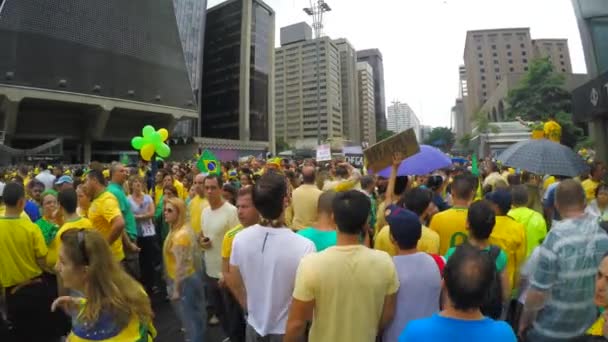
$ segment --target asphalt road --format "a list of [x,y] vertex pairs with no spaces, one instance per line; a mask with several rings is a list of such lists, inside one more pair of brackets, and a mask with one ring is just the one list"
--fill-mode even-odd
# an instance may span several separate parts
[[[184,341],[184,335],[181,331],[179,321],[172,308],[170,303],[161,296],[153,296],[152,301],[153,309],[155,313],[155,324],[158,334],[154,342],[180,342]],[[205,342],[222,342],[225,337],[222,332],[220,326],[209,326],[207,332]]]

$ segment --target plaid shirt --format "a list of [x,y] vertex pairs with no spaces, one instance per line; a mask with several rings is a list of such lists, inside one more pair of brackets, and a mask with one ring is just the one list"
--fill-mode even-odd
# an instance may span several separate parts
[[589,215],[585,215],[574,219],[566,219],[555,223],[540,248],[538,264],[532,274],[530,284],[533,289],[544,292],[548,294],[544,307],[534,323],[534,329],[536,333],[548,339],[569,339],[582,336],[595,320],[597,312],[593,301],[597,268],[603,255],[608,251],[608,236],[599,226],[596,219]]

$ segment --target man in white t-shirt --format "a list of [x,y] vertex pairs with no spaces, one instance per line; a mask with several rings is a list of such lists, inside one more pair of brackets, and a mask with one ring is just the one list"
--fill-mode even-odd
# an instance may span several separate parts
[[56,178],[51,172],[52,171],[48,170],[48,166],[45,162],[40,164],[40,168],[41,172],[34,178],[36,179],[43,183],[45,187],[45,190],[52,190],[55,182]]
[[253,203],[262,218],[259,224],[242,231],[235,237],[230,262],[230,285],[237,299],[248,315],[247,322],[246,341],[282,342],[285,331],[289,307],[291,303],[296,271],[300,261],[304,255],[315,252],[315,246],[311,241],[295,233],[284,225],[284,211],[288,203],[287,196],[287,183],[285,177],[271,171],[262,176],[255,185],[253,191]]
[[204,208],[201,214],[201,233],[199,237],[199,242],[201,246],[205,251],[205,269],[207,277],[208,294],[208,300],[211,311],[209,323],[212,325],[217,324],[222,320],[224,304],[220,286],[224,286],[221,280],[221,267],[222,263],[221,250],[224,234],[239,223],[237,211],[237,208],[222,198],[221,176],[213,174],[206,177],[204,183],[205,191],[209,206]]

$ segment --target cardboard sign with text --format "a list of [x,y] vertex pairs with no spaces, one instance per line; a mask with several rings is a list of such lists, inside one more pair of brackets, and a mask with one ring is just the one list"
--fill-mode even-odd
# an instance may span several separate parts
[[410,128],[405,131],[390,137],[369,147],[363,151],[365,156],[367,169],[374,172],[378,172],[392,165],[392,157],[395,152],[401,152],[404,158],[407,158],[419,152],[420,148],[418,144],[414,130]]
[[316,155],[316,159],[318,162],[321,161],[330,161],[332,158],[330,145],[319,145],[317,148]]

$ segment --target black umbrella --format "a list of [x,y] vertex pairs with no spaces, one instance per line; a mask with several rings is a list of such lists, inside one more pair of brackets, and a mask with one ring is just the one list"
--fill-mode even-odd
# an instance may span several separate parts
[[578,176],[588,171],[589,168],[586,162],[577,154],[568,147],[551,141],[546,139],[534,139],[520,142],[513,145],[508,148],[499,155],[497,159],[504,165],[523,170],[540,175],[557,175],[573,177]]

